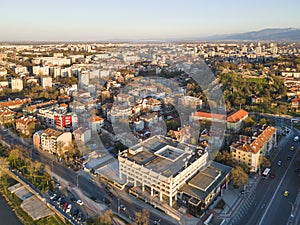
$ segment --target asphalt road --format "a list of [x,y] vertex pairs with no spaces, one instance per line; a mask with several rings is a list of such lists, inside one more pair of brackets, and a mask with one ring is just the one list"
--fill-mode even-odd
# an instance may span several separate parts
[[[254,202],[248,210],[248,213],[235,224],[255,225],[271,225],[269,224],[283,225],[287,223],[291,209],[289,202],[294,202],[300,185],[300,178],[297,173],[294,172],[296,165],[296,153],[299,152],[300,142],[294,142],[293,138],[296,134],[291,135],[285,144],[280,150],[272,163],[271,172],[275,174],[275,178],[271,179],[270,177],[266,179],[262,178],[258,184],[255,191],[255,197]],[[283,194],[286,189],[290,193],[288,197],[284,197]],[[282,161],[282,165],[278,167],[277,163],[278,159]],[[295,146],[295,151],[290,151],[290,146]],[[291,160],[287,159],[288,155],[292,157]]]
[[[12,143],[20,145],[25,147],[29,150],[28,154],[34,159],[48,165],[53,173],[57,174],[60,177],[77,187],[81,189],[85,195],[89,197],[94,195],[102,203],[104,198],[105,198],[110,200],[112,204],[109,208],[127,218],[133,221],[135,217],[135,212],[141,211],[143,208],[147,208],[150,213],[150,225],[157,224],[155,221],[159,221],[158,225],[159,224],[168,225],[179,224],[175,220],[145,203],[128,194],[127,192],[118,190],[110,189],[114,196],[109,196],[105,188],[105,184],[101,183],[98,178],[93,177],[88,173],[81,171],[76,172],[66,167],[59,163],[54,155],[42,151],[38,151],[32,147],[31,143],[25,142],[16,135],[6,131],[0,128],[0,133],[4,141],[8,143]],[[119,208],[121,204],[125,206],[126,210],[124,211]]]

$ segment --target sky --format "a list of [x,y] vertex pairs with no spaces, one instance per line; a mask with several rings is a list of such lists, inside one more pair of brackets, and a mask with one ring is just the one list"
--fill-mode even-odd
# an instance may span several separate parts
[[180,0],[83,0],[0,0],[0,41],[98,41],[121,40],[150,40],[185,39],[203,37],[219,34],[239,33],[267,28],[300,28],[300,0],[294,0]]

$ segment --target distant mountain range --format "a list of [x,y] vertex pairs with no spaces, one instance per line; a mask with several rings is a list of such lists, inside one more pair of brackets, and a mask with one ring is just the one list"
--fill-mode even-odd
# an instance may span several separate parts
[[221,35],[215,35],[207,37],[199,38],[199,40],[216,41],[234,40],[239,41],[245,40],[245,41],[249,40],[249,41],[253,40],[257,41],[261,40],[262,41],[266,41],[270,40],[278,41],[282,40],[283,41],[300,41],[300,29],[294,28],[271,28],[269,29],[265,29],[257,31],[253,31],[244,33],[229,34]]

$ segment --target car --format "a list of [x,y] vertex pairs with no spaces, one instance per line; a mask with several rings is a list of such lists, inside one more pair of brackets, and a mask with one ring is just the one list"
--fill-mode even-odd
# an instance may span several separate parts
[[51,197],[50,195],[50,199],[53,200],[57,195],[55,192]]
[[284,197],[286,197],[290,194],[289,193],[287,190],[283,192],[285,193],[284,194],[283,193]]
[[80,199],[75,202],[79,205],[83,205],[82,199],[81,201]]
[[294,142],[297,142],[299,140],[299,136],[295,136],[294,138]]
[[67,206],[66,213],[70,213],[71,209],[72,209],[72,205],[70,204]]
[[291,160],[291,156],[289,156],[288,155],[287,160]]
[[52,199],[54,202],[55,202],[61,197],[57,195]]
[[78,201],[73,197],[72,196],[70,200],[75,203]]
[[294,170],[296,173],[299,172],[299,168],[295,168],[295,170]]
[[277,160],[277,165],[280,166],[282,165],[282,161],[280,159],[278,162]]
[[292,151],[294,151],[294,146],[291,146],[290,149]]
[[240,193],[242,195],[246,194],[246,191],[245,190],[241,190]]
[[68,203],[66,201],[65,204],[63,206],[63,210],[66,210],[68,205]]
[[120,207],[121,210],[125,211],[126,209],[126,207],[125,206],[121,204]]
[[274,173],[270,173],[270,178],[273,179],[275,178],[275,174]]

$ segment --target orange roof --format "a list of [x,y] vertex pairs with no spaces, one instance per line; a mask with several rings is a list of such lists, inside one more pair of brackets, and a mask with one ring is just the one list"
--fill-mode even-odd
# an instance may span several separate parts
[[225,115],[220,114],[216,114],[204,112],[195,112],[194,115],[194,117],[210,118],[213,118],[223,120],[225,119]]
[[27,125],[32,122],[36,122],[36,118],[32,117],[22,117],[18,119],[17,118],[16,123],[20,123],[26,125]]
[[23,99],[15,100],[4,102],[0,102],[0,107],[8,107],[20,105],[27,103],[30,103],[31,101],[31,99],[30,98],[27,98]]
[[264,130],[263,130],[261,134],[253,141],[249,144],[246,143],[242,144],[237,143],[233,143],[232,146],[235,147],[240,150],[247,152],[251,152],[255,154],[260,151],[260,150],[265,143],[267,143],[272,136],[276,131],[276,128],[271,126],[269,126]]
[[246,110],[241,109],[239,110],[234,112],[227,117],[227,122],[234,123],[239,121],[248,116],[248,112],[244,111]]
[[94,117],[90,117],[88,120],[88,122],[102,122],[105,120],[101,117],[97,116],[92,116]]

